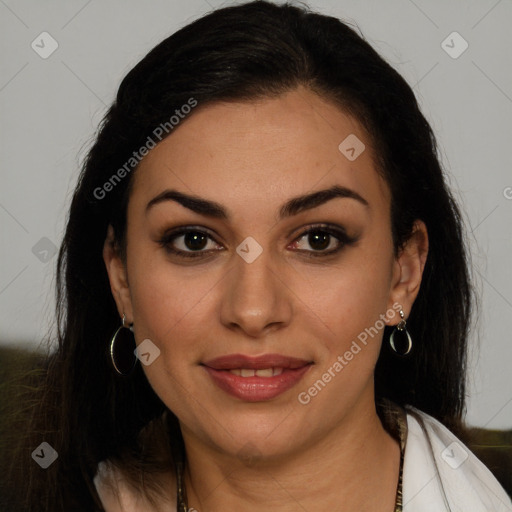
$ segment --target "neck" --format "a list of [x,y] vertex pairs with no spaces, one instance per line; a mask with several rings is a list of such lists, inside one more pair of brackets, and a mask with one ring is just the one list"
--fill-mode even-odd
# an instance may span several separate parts
[[310,510],[374,510],[393,511],[399,472],[400,449],[398,442],[389,435],[382,425],[376,412],[372,397],[371,404],[359,403],[336,428],[306,448],[288,455],[269,460],[254,460],[223,455],[202,443],[185,441],[187,448],[187,466],[184,478],[188,496],[188,506],[201,511],[215,512],[229,510],[259,511],[263,509],[286,512],[299,509]]

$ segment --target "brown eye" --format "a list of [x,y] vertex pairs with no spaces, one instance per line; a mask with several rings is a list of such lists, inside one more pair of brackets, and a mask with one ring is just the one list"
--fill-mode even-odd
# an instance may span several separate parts
[[326,224],[312,227],[302,233],[292,244],[294,250],[307,256],[316,257],[331,256],[341,251],[346,246],[355,243],[358,239],[349,236],[342,227]]
[[183,243],[189,250],[193,251],[197,251],[205,248],[207,244],[208,240],[208,236],[206,234],[199,232],[190,232],[185,234],[183,239]]
[[300,236],[295,243],[295,248],[301,251],[318,252],[324,252],[329,253],[334,252],[343,245],[343,240],[340,240],[342,234],[336,235],[324,230],[316,229],[307,232]]
[[332,236],[328,233],[317,231],[315,232],[310,232],[308,235],[308,242],[311,247],[315,250],[323,250],[327,249],[331,240]]
[[214,251],[222,250],[224,248],[215,241],[211,235],[204,231],[196,229],[183,229],[183,228],[167,234],[158,242],[168,252],[172,254],[184,257],[196,257],[207,256]]

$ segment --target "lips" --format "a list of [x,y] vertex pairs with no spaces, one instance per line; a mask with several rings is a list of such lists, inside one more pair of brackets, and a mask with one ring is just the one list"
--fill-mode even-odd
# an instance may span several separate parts
[[239,354],[233,354],[206,361],[202,365],[210,376],[215,384],[230,395],[244,401],[252,402],[265,401],[277,397],[297,384],[309,369],[313,362],[302,359],[275,354],[267,354],[256,357],[247,356]]

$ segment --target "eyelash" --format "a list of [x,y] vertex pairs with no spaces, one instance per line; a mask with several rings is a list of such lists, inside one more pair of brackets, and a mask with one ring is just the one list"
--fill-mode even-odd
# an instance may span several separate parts
[[[316,258],[331,256],[341,251],[343,247],[354,243],[358,240],[353,237],[349,237],[343,229],[331,226],[327,224],[318,224],[311,227],[301,233],[292,243],[299,241],[304,237],[312,233],[325,233],[337,239],[339,244],[336,248],[328,251],[295,250],[298,252],[304,253],[307,257]],[[202,229],[191,227],[184,227],[165,234],[158,242],[167,252],[185,258],[190,258],[205,257],[206,254],[216,251],[216,250],[205,251],[201,250],[197,251],[183,251],[172,247],[171,243],[176,239],[188,233],[195,233],[207,235],[208,238],[218,244],[218,242],[207,232]]]

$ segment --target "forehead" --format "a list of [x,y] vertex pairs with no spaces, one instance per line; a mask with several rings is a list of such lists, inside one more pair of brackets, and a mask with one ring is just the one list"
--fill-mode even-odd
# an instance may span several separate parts
[[142,160],[134,176],[133,199],[138,202],[148,201],[167,187],[241,207],[253,201],[261,208],[295,195],[338,184],[356,191],[372,202],[389,197],[387,187],[376,169],[371,139],[358,121],[332,103],[305,89],[299,89],[274,98],[268,98],[247,102],[220,102],[198,107]]

